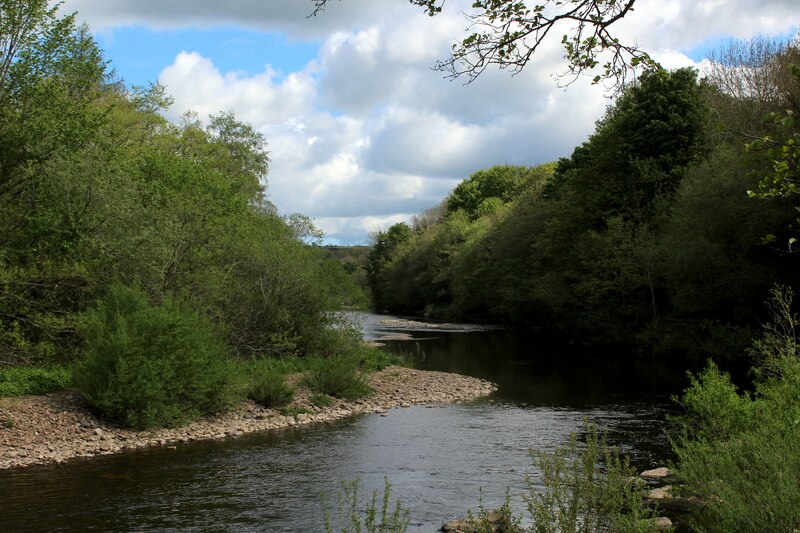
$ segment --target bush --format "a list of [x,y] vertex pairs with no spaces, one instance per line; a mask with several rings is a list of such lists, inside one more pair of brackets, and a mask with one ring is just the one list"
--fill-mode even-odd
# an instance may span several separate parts
[[360,367],[358,358],[344,355],[337,355],[325,358],[318,358],[311,360],[309,364],[310,368],[307,373],[304,382],[312,390],[319,393],[350,400],[362,397],[372,392]]
[[70,369],[65,367],[16,367],[0,370],[0,397],[9,396],[38,395],[64,390],[70,386],[72,379],[72,373]]
[[791,292],[776,290],[773,294],[773,323],[767,326],[764,336],[753,343],[752,354],[760,364],[754,371],[758,377],[753,393],[739,393],[728,376],[711,363],[698,377],[694,378],[680,402],[687,411],[687,415],[678,420],[680,429],[674,445],[677,458],[676,472],[690,494],[700,499],[704,504],[691,518],[690,525],[698,531],[735,531],[739,532],[794,531],[800,526],[800,455],[797,450],[800,439],[800,362],[796,332],[800,323],[790,310]]
[[295,392],[294,388],[287,384],[285,378],[285,374],[279,371],[274,365],[270,365],[268,361],[255,361],[250,368],[252,377],[248,389],[248,397],[254,401],[266,407],[280,407],[288,404],[293,400]]
[[[794,531],[800,524],[800,456],[797,452],[800,439],[800,371],[796,365],[786,369],[782,378],[772,378],[758,386],[754,396],[737,394],[728,376],[711,366],[696,379],[684,397],[683,404],[689,411],[683,434],[676,442],[675,449],[678,462],[675,469],[690,494],[704,502],[704,506],[691,518],[692,526],[698,531],[730,531],[749,532],[772,531]],[[715,408],[709,410],[707,402],[721,400]]]
[[655,524],[649,520],[653,514],[644,507],[642,491],[636,484],[631,482],[635,472],[626,458],[621,457],[616,450],[607,446],[605,436],[598,433],[594,426],[588,426],[585,447],[579,450],[576,436],[572,435],[569,445],[559,448],[552,454],[532,452],[533,463],[542,473],[543,492],[536,492],[532,486],[527,500],[529,512],[534,524],[530,531],[545,533],[554,531],[567,532],[585,532],[606,531],[635,532],[656,531]]
[[227,359],[227,350],[209,322],[191,308],[184,298],[167,296],[160,306],[151,305],[141,290],[114,284],[105,300],[98,302],[96,309],[86,314],[83,326],[85,358],[75,370],[75,382],[90,404],[103,417],[136,428],[179,425],[205,414],[218,411],[230,405],[233,394],[231,386],[232,368]]

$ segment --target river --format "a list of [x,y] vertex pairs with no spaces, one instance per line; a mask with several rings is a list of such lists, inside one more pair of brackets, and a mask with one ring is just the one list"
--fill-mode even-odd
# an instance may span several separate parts
[[359,315],[367,339],[402,336],[405,340],[384,340],[387,349],[410,356],[419,368],[457,372],[493,380],[500,389],[490,397],[464,404],[394,409],[385,416],[363,415],[342,421],[260,433],[223,441],[191,443],[172,450],[160,448],[0,472],[0,531],[221,531],[313,532],[323,530],[322,493],[326,494],[334,517],[339,481],[359,478],[363,496],[383,487],[384,479],[391,481],[392,492],[411,512],[411,532],[434,531],[447,520],[477,508],[480,497],[489,509],[501,504],[509,487],[515,506],[522,507],[519,495],[526,490],[526,473],[536,485],[537,473],[530,467],[529,449],[552,451],[590,421],[607,430],[610,443],[617,444],[639,469],[660,465],[670,455],[662,421],[672,407],[669,398],[684,385],[684,376],[661,366],[618,354],[603,354],[537,343],[529,334],[457,325],[430,328],[402,322],[388,322],[384,315]]

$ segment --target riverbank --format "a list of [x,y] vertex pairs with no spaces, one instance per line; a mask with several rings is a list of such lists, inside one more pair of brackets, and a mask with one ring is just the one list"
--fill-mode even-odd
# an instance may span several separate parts
[[251,401],[244,402],[231,411],[177,428],[136,431],[120,428],[97,419],[88,409],[77,392],[72,391],[44,396],[32,396],[16,398],[0,398],[0,469],[61,462],[76,458],[111,454],[152,446],[166,446],[177,450],[181,444],[197,440],[233,438],[247,433],[336,420],[357,414],[372,413],[386,414],[389,409],[420,404],[452,403],[472,400],[489,394],[497,388],[486,380],[455,374],[392,366],[370,375],[369,381],[374,392],[369,397],[353,401],[335,400],[329,407],[312,406],[307,391],[300,389],[293,403],[279,410],[264,408]]

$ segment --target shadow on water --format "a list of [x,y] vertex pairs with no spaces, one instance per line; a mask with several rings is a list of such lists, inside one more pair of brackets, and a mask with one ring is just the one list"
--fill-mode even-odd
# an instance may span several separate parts
[[476,507],[480,493],[489,508],[502,502],[508,486],[515,495],[526,490],[525,474],[530,474],[535,486],[539,477],[530,469],[529,449],[550,451],[565,443],[571,432],[581,432],[586,419],[608,430],[609,440],[623,449],[641,469],[661,464],[670,452],[662,429],[664,416],[671,408],[668,397],[683,386],[683,376],[621,354],[594,354],[537,344],[535,340],[515,332],[394,325],[389,329],[377,315],[365,315],[371,339],[402,331],[414,337],[409,341],[385,341],[389,350],[412,354],[419,368],[457,372],[498,382],[500,389],[489,398],[458,405],[394,409],[388,417],[360,416],[338,422],[249,435],[238,439],[182,445],[173,451],[161,448],[12,471],[0,471],[0,531],[320,531],[324,520],[320,496],[324,492],[332,499],[340,481],[360,477],[364,495],[382,487],[385,476],[391,481],[393,494],[412,510],[412,531],[434,531],[445,521]]
[[418,368],[460,373],[489,379],[499,385],[498,398],[522,404],[578,407],[623,402],[647,401],[668,403],[671,396],[687,385],[685,372],[669,368],[656,361],[649,361],[630,353],[591,351],[579,348],[536,344],[536,340],[526,333],[517,331],[485,331],[487,332],[421,334],[424,340],[385,341],[386,349],[410,357]]

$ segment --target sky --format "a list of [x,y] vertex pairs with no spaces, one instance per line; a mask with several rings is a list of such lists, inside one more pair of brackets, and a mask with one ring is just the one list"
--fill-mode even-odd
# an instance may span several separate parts
[[[266,193],[282,214],[298,212],[310,216],[325,233],[326,244],[368,244],[370,235],[438,204],[457,183],[479,169],[499,164],[536,165],[570,155],[574,147],[585,141],[610,102],[606,89],[582,77],[564,89],[552,75],[566,70],[559,38],[547,43],[519,75],[489,69],[472,83],[447,79],[432,66],[448,56],[452,44],[465,37],[471,0],[447,0],[441,14],[431,18],[405,0],[333,0],[318,17],[309,18],[314,3],[307,0],[65,0],[62,12],[77,12],[79,21],[87,23],[118,76],[133,86],[159,81],[176,100],[167,117],[175,119],[190,109],[202,116],[229,110],[266,136],[271,160]],[[623,41],[638,44],[666,67],[700,66],[705,52],[730,38],[748,39],[758,35],[794,37],[800,23],[800,0],[637,0],[634,10],[612,28]]]

